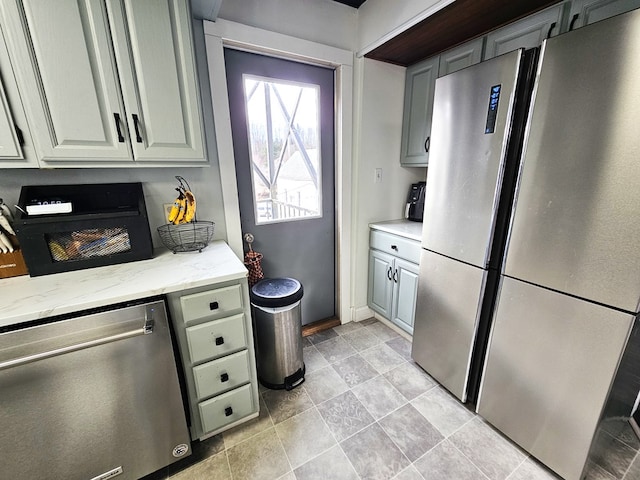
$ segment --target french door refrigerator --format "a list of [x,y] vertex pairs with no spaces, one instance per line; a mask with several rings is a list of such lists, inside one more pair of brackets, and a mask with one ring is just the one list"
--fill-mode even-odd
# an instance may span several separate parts
[[503,252],[523,134],[536,52],[518,50],[437,79],[435,89],[430,160],[426,189],[419,281],[413,339],[412,355],[417,363],[462,401],[474,401],[477,389]]
[[629,337],[638,320],[640,297],[640,88],[640,11],[635,11],[544,41],[540,55],[519,175],[508,243],[478,403],[478,413],[566,480],[579,480],[623,354],[639,336]]

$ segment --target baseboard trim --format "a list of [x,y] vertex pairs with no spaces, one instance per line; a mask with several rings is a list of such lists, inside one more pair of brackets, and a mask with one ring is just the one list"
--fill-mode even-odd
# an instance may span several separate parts
[[367,306],[362,307],[352,308],[352,320],[358,322],[370,318],[374,317],[374,311]]

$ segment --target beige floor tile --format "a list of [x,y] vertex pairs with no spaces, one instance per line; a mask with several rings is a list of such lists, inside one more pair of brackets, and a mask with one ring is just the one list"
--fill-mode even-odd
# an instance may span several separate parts
[[234,480],[272,480],[286,474],[291,469],[284,450],[274,428],[272,427],[227,450],[230,469]]
[[275,427],[291,465],[294,469],[308,461],[335,445],[336,441],[315,407],[287,420],[279,424]]

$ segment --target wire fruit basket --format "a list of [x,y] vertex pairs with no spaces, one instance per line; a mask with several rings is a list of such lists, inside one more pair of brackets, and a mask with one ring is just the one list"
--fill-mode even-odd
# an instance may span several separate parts
[[202,251],[209,243],[213,236],[215,223],[210,221],[195,221],[190,223],[178,224],[168,224],[162,225],[157,228],[160,238],[163,244],[174,253],[181,252]]

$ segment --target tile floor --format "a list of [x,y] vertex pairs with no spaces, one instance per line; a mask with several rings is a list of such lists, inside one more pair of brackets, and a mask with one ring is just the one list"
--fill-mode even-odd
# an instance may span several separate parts
[[[556,477],[451,396],[410,359],[410,342],[374,318],[360,322],[346,324],[305,338],[304,358],[307,370],[305,383],[290,392],[260,389],[260,417],[202,442],[195,442],[193,454],[153,476],[175,480],[241,480],[314,480],[388,479],[407,480],[552,480]],[[592,480],[610,478],[593,474]]]

